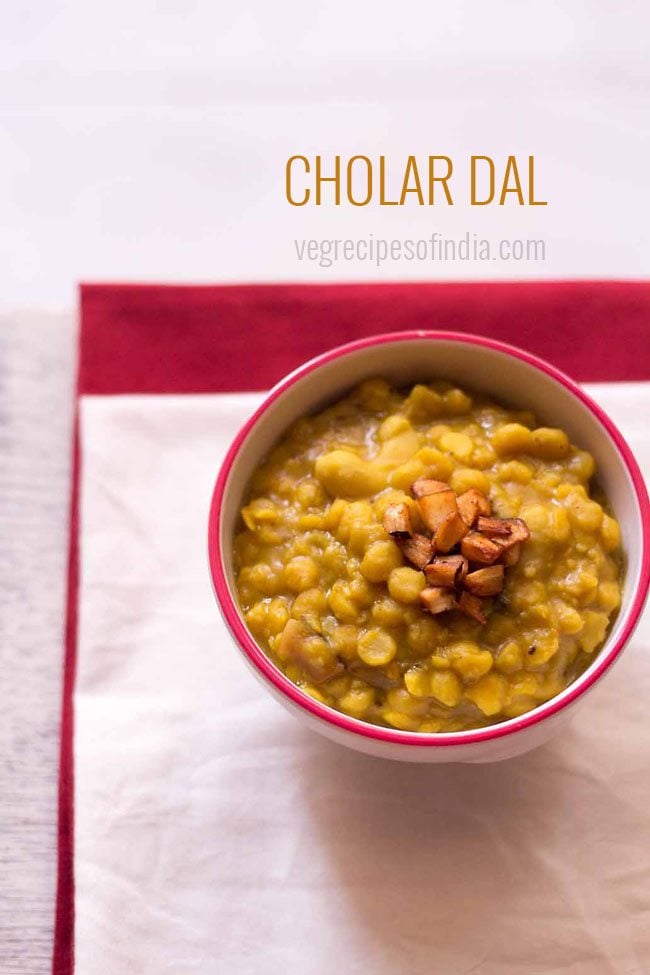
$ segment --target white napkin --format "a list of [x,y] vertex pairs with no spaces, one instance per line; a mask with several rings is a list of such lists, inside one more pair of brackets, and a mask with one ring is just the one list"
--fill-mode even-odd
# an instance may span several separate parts
[[[87,397],[82,402],[81,578],[75,740],[76,975],[326,975],[421,975],[647,975],[650,949],[650,628],[647,614],[618,667],[600,684],[563,737],[526,756],[494,766],[411,766],[358,755],[314,735],[276,704],[249,673],[231,644],[211,593],[206,556],[207,511],[216,470],[235,430],[258,402],[257,394],[242,395]],[[620,425],[646,472],[650,471],[650,383],[591,386],[590,391]]]

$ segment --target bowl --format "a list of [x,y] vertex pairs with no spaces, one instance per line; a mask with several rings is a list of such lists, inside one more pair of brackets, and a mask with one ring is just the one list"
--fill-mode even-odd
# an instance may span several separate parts
[[[276,385],[235,437],[218,475],[210,509],[208,538],[209,562],[216,599],[239,653],[271,694],[306,725],[334,741],[370,755],[412,762],[486,762],[506,759],[535,748],[558,733],[616,661],[631,638],[644,605],[650,578],[650,506],[643,478],[627,443],[604,411],[565,374],[525,351],[485,337],[438,331],[412,331],[370,337],[333,349],[301,366]],[[400,385],[433,378],[444,378],[482,391],[515,408],[533,410],[544,423],[564,429],[573,441],[594,454],[598,478],[620,523],[626,565],[621,607],[605,643],[585,672],[557,696],[519,717],[479,729],[450,733],[416,733],[378,726],[345,715],[313,699],[290,681],[269,659],[250,634],[237,601],[232,558],[233,535],[249,478],[271,447],[296,418],[317,411],[346,393],[355,383],[373,376],[383,376]]]

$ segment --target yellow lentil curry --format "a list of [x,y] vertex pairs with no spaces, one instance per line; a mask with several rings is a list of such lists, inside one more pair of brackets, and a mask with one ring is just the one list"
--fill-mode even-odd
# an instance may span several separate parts
[[[316,700],[360,720],[408,731],[453,732],[476,728],[521,715],[560,692],[582,672],[602,644],[621,599],[620,529],[602,497],[589,492],[595,464],[590,454],[571,444],[563,430],[538,426],[532,413],[514,411],[441,381],[398,391],[383,379],[371,379],[317,415],[300,419],[273,449],[252,478],[234,546],[238,594],[247,625],[258,643],[286,676]],[[516,564],[501,570],[501,585],[489,590],[478,617],[461,612],[454,596],[445,596],[447,611],[429,611],[423,591],[431,593],[424,570],[407,557],[403,537],[388,533],[393,512],[407,508],[416,532],[422,530],[421,510],[412,490],[420,479],[432,479],[459,500],[470,491],[489,500],[490,519],[517,519],[529,536],[518,548]],[[484,567],[469,558],[463,572],[475,573]]]

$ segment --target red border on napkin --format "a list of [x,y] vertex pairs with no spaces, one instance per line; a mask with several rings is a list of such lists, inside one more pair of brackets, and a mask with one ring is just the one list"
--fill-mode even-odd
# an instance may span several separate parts
[[[299,363],[336,345],[376,333],[421,328],[480,333],[528,349],[582,381],[650,380],[650,282],[526,282],[522,283],[487,283],[312,285],[171,286],[99,284],[82,286],[77,396],[93,394],[150,393],[211,393],[267,389]],[[76,423],[74,448],[59,784],[58,876],[53,975],[72,975],[74,968],[74,814],[73,695],[76,669],[79,562],[79,476],[82,459]]]
[[526,282],[520,283],[373,284],[337,285],[274,285],[209,287],[93,285],[82,287],[82,329],[80,385],[81,393],[187,393],[264,390],[304,361],[337,345],[373,334],[420,328],[479,333],[524,348],[556,365],[580,381],[640,380],[650,378],[650,282]]

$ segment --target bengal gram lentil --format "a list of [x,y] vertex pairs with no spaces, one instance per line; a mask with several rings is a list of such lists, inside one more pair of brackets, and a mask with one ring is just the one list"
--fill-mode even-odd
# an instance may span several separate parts
[[[560,692],[583,671],[603,642],[621,599],[620,531],[605,502],[589,495],[595,461],[558,429],[537,426],[533,413],[514,411],[440,381],[399,391],[382,379],[364,381],[347,396],[315,416],[300,419],[277,444],[254,475],[234,543],[237,588],[246,623],[257,642],[286,676],[313,698],[354,718],[407,731],[452,732],[481,727],[523,714]],[[489,497],[494,516],[524,518],[531,534],[499,597],[487,601],[487,622],[484,626],[455,611],[432,617],[419,603],[425,575],[406,562],[397,543],[387,535],[381,521],[389,504],[407,502],[416,526],[419,512],[408,488],[420,477],[445,480],[458,494],[474,487]]]

